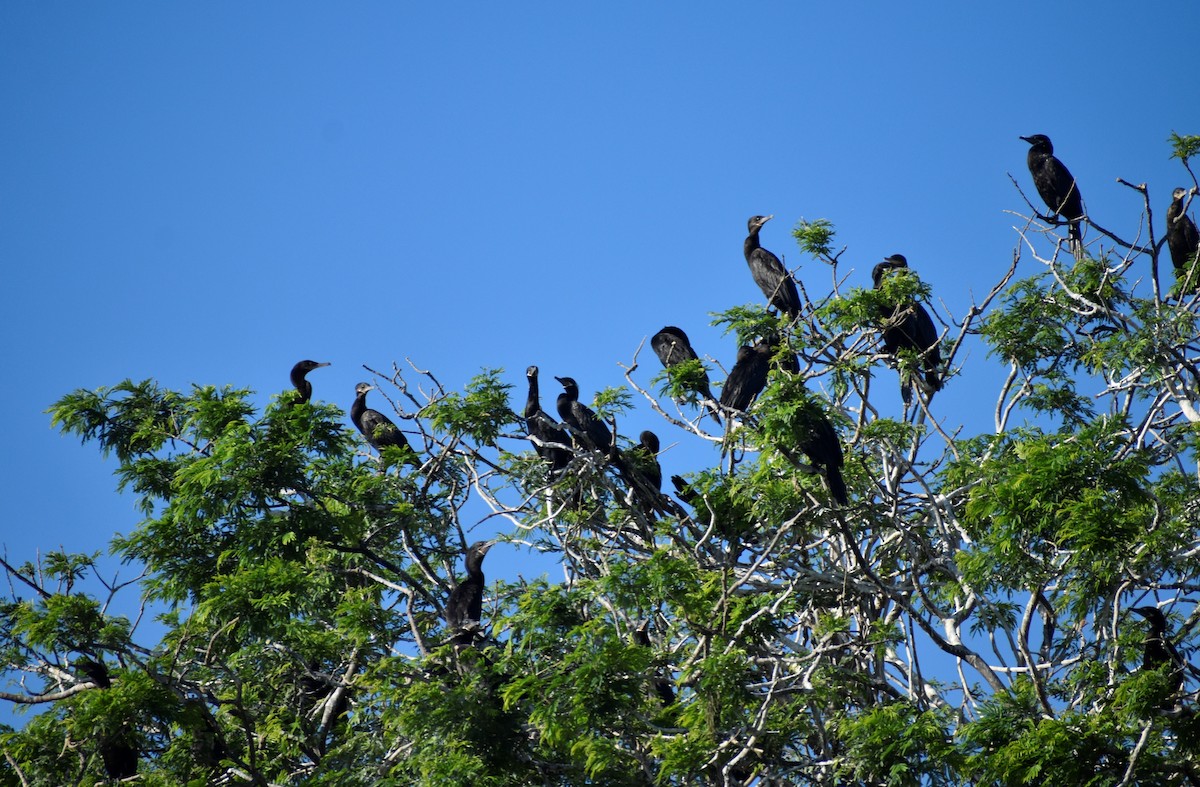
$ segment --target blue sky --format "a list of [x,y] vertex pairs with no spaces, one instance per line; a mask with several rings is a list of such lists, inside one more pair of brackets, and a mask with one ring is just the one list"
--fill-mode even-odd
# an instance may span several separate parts
[[[685,328],[699,352],[732,365],[735,341],[708,325],[710,313],[761,299],[741,256],[747,216],[774,213],[762,237],[815,295],[828,289],[829,269],[799,253],[788,232],[799,218],[833,220],[851,285],[868,286],[872,264],[900,251],[957,318],[998,279],[1011,260],[1021,201],[1009,173],[1032,195],[1021,134],[1046,133],[1079,181],[1090,215],[1121,234],[1136,235],[1140,198],[1114,178],[1149,184],[1159,227],[1173,187],[1188,182],[1165,142],[1169,132],[1200,134],[1193,65],[1200,5],[1169,3],[968,4],[921,9],[897,3],[727,4],[99,3],[9,2],[0,5],[0,255],[4,261],[2,490],[7,506],[0,542],[18,563],[42,549],[95,550],[139,520],[96,450],[51,430],[45,408],[70,390],[150,377],[172,387],[229,383],[269,395],[287,387],[287,370],[301,357],[334,362],[312,376],[318,397],[349,406],[364,363],[381,370],[408,357],[456,389],[482,367],[503,367],[520,398],[526,365],[578,380],[585,393],[617,384],[639,343],[667,323]],[[947,422],[987,429],[1000,369],[976,347],[934,405]],[[712,454],[685,444],[662,458],[667,474],[701,466]],[[489,575],[514,576],[522,558],[494,550]],[[644,405],[621,426],[627,435],[658,423]],[[659,371],[646,350],[641,380]]]

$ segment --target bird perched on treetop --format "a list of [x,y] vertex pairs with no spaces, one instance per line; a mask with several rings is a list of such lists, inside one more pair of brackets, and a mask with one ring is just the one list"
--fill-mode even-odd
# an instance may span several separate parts
[[1157,670],[1167,664],[1174,665],[1167,673],[1169,691],[1167,697],[1173,696],[1182,687],[1184,676],[1184,660],[1167,635],[1167,619],[1158,607],[1144,606],[1131,609],[1149,622],[1149,630],[1144,641],[1143,670]]
[[793,320],[800,314],[801,305],[795,281],[776,256],[760,244],[759,233],[763,225],[773,218],[773,214],[769,216],[754,215],[748,221],[748,235],[744,242],[744,255],[753,277],[770,304]]
[[312,383],[306,379],[306,374],[317,368],[329,366],[330,362],[317,362],[310,360],[302,360],[294,365],[290,374],[290,380],[300,395],[297,403],[310,401],[312,394]]
[[1051,218],[1058,214],[1069,223],[1069,237],[1072,253],[1077,257],[1082,256],[1081,225],[1084,214],[1080,190],[1074,178],[1063,163],[1053,155],[1054,149],[1049,138],[1041,133],[1020,138],[1031,145],[1027,155],[1027,164],[1037,190],[1050,211]]
[[[666,370],[691,360],[698,360],[698,356],[692,347],[686,333],[680,328],[673,326],[666,326],[651,338],[651,347]],[[716,400],[711,391],[707,371],[702,371],[694,389],[715,420],[720,421]]]
[[1197,287],[1200,271],[1196,270],[1197,255],[1200,250],[1200,235],[1195,224],[1184,211],[1183,201],[1188,191],[1183,188],[1176,188],[1173,192],[1173,200],[1167,211],[1166,218],[1167,229],[1166,237],[1175,273],[1176,280],[1185,282],[1184,291],[1194,291]]
[[579,387],[573,378],[556,377],[565,390],[557,396],[556,407],[560,417],[570,429],[572,437],[577,447],[599,451],[610,457],[614,454],[614,443],[612,433],[606,424],[589,408],[579,401]]
[[539,368],[532,365],[527,368],[528,393],[524,413],[528,433],[539,456],[551,464],[552,473],[557,473],[567,466],[571,457],[570,449],[557,447],[551,444],[566,446],[571,444],[570,436],[540,407],[539,385],[538,380]]
[[[896,358],[900,350],[909,350],[917,353],[922,360],[925,370],[925,390],[929,397],[942,388],[942,382],[939,372],[941,361],[938,333],[929,314],[921,304],[913,300],[905,304],[882,308],[880,315],[883,319],[882,336],[886,352]],[[893,254],[875,266],[872,275],[875,290],[882,289],[884,276],[891,270],[908,270],[907,258],[900,254]],[[911,403],[913,379],[901,371],[900,376],[900,385],[903,402],[907,405]]]
[[487,553],[496,541],[478,541],[470,545],[465,554],[466,577],[455,586],[449,594],[445,611],[447,623],[453,632],[452,642],[456,645],[467,645],[473,640],[481,619],[483,592],[485,585],[485,578],[482,569],[482,563]]
[[769,343],[760,340],[754,346],[742,345],[737,352],[737,358],[723,386],[720,401],[722,406],[746,412],[754,399],[766,386],[772,352]]
[[375,387],[365,382],[361,382],[355,387],[356,397],[350,409],[350,418],[370,445],[380,451],[386,446],[410,448],[407,440],[401,431],[388,417],[377,411],[366,406],[366,394]]

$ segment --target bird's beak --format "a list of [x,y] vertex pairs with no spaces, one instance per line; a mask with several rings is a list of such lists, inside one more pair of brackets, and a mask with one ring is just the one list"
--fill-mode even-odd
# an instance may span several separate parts
[[561,383],[565,385],[564,379],[560,377],[556,376],[555,375],[554,379]]
[[763,223],[764,224],[774,218],[774,217],[773,213],[763,218],[760,227]]
[[1032,143],[1032,141],[1030,137],[1024,136],[1020,136],[1019,139],[1020,139],[1027,142]]
[[326,367],[331,365],[331,362],[323,362],[321,363],[317,363],[315,367],[314,368]]
[[486,554],[494,546],[499,542],[495,539],[489,541],[484,544],[481,550],[481,554]]

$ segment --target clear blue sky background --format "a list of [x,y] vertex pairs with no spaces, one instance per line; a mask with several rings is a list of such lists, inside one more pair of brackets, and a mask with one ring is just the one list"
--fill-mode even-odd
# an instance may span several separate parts
[[[829,268],[801,256],[788,231],[800,217],[834,221],[852,283],[867,287],[872,264],[901,251],[956,318],[996,281],[1011,259],[1022,202],[1008,174],[1032,193],[1020,134],[1047,133],[1079,181],[1090,215],[1125,236],[1136,236],[1140,199],[1115,177],[1150,185],[1159,233],[1172,186],[1186,184],[1186,172],[1169,158],[1168,133],[1200,133],[1194,58],[1200,6],[1189,2],[1025,4],[765,3],[70,3],[0,3],[0,257],[3,262],[2,494],[6,504],[0,540],[17,563],[44,549],[97,550],[140,518],[96,450],[51,430],[45,408],[72,389],[151,377],[170,387],[230,383],[269,395],[286,388],[291,363],[305,356],[335,364],[312,375],[318,397],[349,406],[364,363],[381,369],[408,356],[456,389],[482,367],[503,367],[520,398],[527,364],[578,379],[585,393],[623,382],[620,363],[664,323],[682,326],[700,352],[731,365],[735,342],[708,325],[709,313],[761,299],[740,252],[748,215],[775,213],[762,238],[817,295],[828,290]],[[951,427],[971,419],[970,433],[988,429],[1000,369],[976,347],[933,406]],[[690,442],[663,457],[666,473],[695,469],[713,455]],[[513,549],[488,559],[492,576],[515,576],[523,558]],[[628,434],[658,423],[642,405],[621,427]],[[881,385],[900,411],[890,370]],[[641,380],[659,371],[646,351]]]

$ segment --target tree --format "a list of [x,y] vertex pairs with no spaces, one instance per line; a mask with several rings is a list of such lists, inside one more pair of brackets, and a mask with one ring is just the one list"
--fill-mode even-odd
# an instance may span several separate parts
[[[150,380],[66,395],[51,409],[54,424],[117,457],[120,485],[138,497],[145,519],[112,547],[145,573],[98,596],[79,589],[95,572],[95,556],[52,553],[36,564],[4,565],[12,587],[2,631],[6,667],[26,681],[3,697],[47,709],[1,737],[6,783],[83,785],[121,776],[116,760],[132,752],[143,784],[1005,784],[1198,784],[1200,769],[1194,656],[1200,548],[1196,422],[1198,295],[1163,290],[1150,189],[1132,185],[1149,238],[1133,243],[1089,220],[1087,252],[1074,260],[1062,230],[1027,211],[1010,264],[992,292],[957,318],[940,318],[945,399],[972,386],[960,349],[980,337],[1010,371],[995,399],[994,428],[975,435],[943,424],[924,390],[895,418],[876,391],[895,391],[894,375],[923,369],[917,353],[883,353],[881,316],[929,296],[916,271],[887,277],[881,288],[834,288],[790,321],[759,306],[736,307],[717,317],[744,346],[761,339],[773,351],[768,383],[748,412],[706,418],[697,393],[703,360],[687,360],[657,374],[630,360],[625,389],[605,391],[591,405],[616,433],[621,454],[576,448],[566,469],[555,470],[533,451],[499,370],[485,370],[457,392],[416,369],[377,376],[418,458],[390,447],[370,461],[337,407],[284,394],[258,413],[245,389],[166,390]],[[443,611],[478,523],[485,519],[509,540],[555,556],[567,578],[491,582],[478,638],[455,645]],[[618,427],[638,397],[663,418],[662,433],[707,447],[712,465],[678,480],[678,501],[646,483],[645,456]],[[848,504],[839,506],[801,446],[825,418],[837,428],[844,450]],[[107,611],[134,584],[166,630],[159,642],[142,642],[138,623]],[[800,249],[838,270],[832,223],[798,223]],[[1185,170],[1200,138],[1172,138]],[[1136,607],[1161,609],[1167,624],[1150,630]]]

